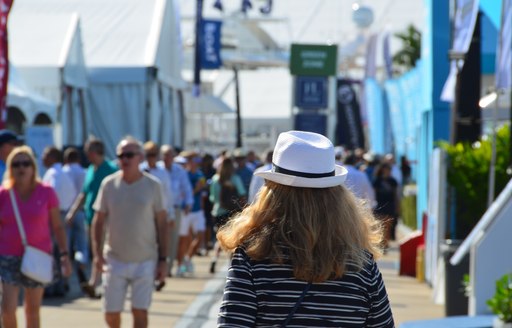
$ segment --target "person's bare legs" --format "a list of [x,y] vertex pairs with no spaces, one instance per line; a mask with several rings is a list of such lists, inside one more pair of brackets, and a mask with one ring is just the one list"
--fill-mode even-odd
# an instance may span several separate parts
[[25,295],[25,299],[24,303],[26,320],[26,328],[40,328],[40,309],[44,292],[44,288],[40,287],[35,288],[24,288]]
[[136,328],[144,328],[148,327],[148,312],[147,310],[139,309],[132,308],[133,320],[133,327]]
[[119,312],[108,312],[106,313],[105,314],[105,319],[107,324],[109,328],[120,328],[121,324],[121,313]]
[[198,252],[200,246],[203,245],[203,242],[205,238],[205,231],[198,231],[191,243],[187,252],[187,256],[188,255],[190,259]]
[[3,289],[2,308],[2,328],[13,328],[17,327],[16,312],[18,300],[19,291],[19,287],[4,283],[2,285]]
[[177,258],[177,263],[178,269],[179,271],[180,267],[183,263],[183,261],[189,246],[191,242],[191,238],[190,233],[188,235],[179,237],[178,247]]

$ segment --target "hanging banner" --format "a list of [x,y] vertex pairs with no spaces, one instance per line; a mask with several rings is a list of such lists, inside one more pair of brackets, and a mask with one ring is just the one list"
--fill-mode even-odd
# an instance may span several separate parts
[[290,72],[292,75],[311,76],[335,76],[337,73],[337,45],[321,45],[299,44],[291,44],[290,67]]
[[6,106],[7,90],[9,69],[8,48],[8,44],[7,21],[8,17],[13,1],[14,0],[1,0],[0,7],[0,129],[3,129],[7,120],[7,110]]
[[502,7],[502,11],[501,26],[498,43],[496,69],[496,89],[508,89],[512,88],[512,53],[512,0],[503,0]]
[[221,57],[220,53],[221,49],[221,32],[222,22],[218,20],[202,19],[201,24],[200,32],[202,36],[201,41],[202,41],[200,49],[201,51],[200,57],[201,63],[201,69],[219,69],[222,65]]
[[[477,18],[479,6],[479,0],[456,0],[454,23],[453,30],[453,41],[451,51],[452,53],[461,54],[465,54],[468,52]],[[449,102],[453,102],[455,95],[455,89],[456,77],[458,69],[454,60],[452,60],[449,76],[448,77],[443,88],[441,96],[441,100]],[[463,69],[461,65],[459,69]]]
[[327,77],[296,76],[295,85],[295,106],[302,109],[320,109],[327,108],[328,89],[327,86],[328,84]]
[[337,113],[336,136],[336,144],[344,146],[347,149],[365,148],[365,143],[363,129],[361,121],[360,108],[358,100],[355,92],[350,81],[343,79],[339,79],[337,82],[336,96],[337,100]]

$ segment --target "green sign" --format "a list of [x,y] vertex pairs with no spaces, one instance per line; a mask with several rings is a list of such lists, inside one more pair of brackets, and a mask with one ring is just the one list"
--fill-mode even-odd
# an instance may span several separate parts
[[337,45],[316,45],[292,44],[291,48],[290,67],[290,71],[292,75],[307,76],[332,76],[337,74]]

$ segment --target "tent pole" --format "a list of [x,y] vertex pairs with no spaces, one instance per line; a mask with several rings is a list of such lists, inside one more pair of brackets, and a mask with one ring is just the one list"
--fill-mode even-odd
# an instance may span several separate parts
[[234,76],[235,87],[236,105],[236,130],[237,134],[236,138],[236,147],[241,149],[242,145],[242,133],[240,104],[239,78],[238,77],[238,69],[236,66],[233,68]]
[[[73,103],[72,98],[73,90],[71,86],[66,86],[65,88],[66,92],[67,109],[68,118],[67,123],[67,145],[74,145],[74,130],[75,132],[74,125],[74,114],[73,107],[72,109]],[[62,145],[65,146],[66,144]]]
[[81,144],[84,145],[87,139],[87,124],[86,113],[84,97],[84,93],[83,89],[78,89],[80,108],[81,119],[82,125],[81,127],[82,131],[82,137]]

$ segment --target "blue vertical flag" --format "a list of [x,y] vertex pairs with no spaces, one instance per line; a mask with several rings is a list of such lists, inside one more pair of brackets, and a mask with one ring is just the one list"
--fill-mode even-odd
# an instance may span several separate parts
[[502,7],[502,12],[501,27],[499,37],[497,53],[496,60],[497,58],[496,71],[496,89],[510,89],[512,86],[512,62],[511,58],[512,44],[512,0],[503,0]]
[[217,69],[221,67],[222,63],[220,54],[221,46],[221,32],[222,22],[218,20],[202,19],[200,32],[202,42],[200,46],[200,65],[201,69]]

